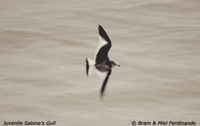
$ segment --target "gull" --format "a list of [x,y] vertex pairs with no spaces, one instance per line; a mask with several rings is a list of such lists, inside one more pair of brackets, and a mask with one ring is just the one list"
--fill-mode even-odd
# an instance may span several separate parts
[[86,73],[88,76],[92,75],[93,71],[100,77],[102,85],[100,93],[101,95],[101,97],[103,97],[104,91],[110,75],[111,75],[112,69],[115,66],[121,66],[113,61],[111,61],[108,57],[108,53],[111,47],[111,41],[107,34],[101,25],[98,26],[99,38],[99,44],[96,49],[95,53],[94,60],[90,59],[91,58],[86,58]]

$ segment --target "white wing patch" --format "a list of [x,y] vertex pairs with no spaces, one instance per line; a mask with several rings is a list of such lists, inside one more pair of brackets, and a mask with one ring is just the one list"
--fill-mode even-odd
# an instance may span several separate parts
[[107,42],[104,38],[99,35],[99,44],[96,49],[95,51],[94,60],[96,60],[96,57],[98,53],[101,48],[102,47],[107,44]]
[[101,81],[101,83],[102,85],[106,77],[108,72],[100,72],[99,70],[95,69],[95,72],[99,77]]

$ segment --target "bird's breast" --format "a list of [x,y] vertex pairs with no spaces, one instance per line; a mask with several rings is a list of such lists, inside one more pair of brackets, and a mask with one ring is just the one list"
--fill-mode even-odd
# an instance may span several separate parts
[[103,71],[107,72],[110,68],[111,70],[111,66],[105,62],[98,64],[95,65],[96,69],[102,72],[105,72]]

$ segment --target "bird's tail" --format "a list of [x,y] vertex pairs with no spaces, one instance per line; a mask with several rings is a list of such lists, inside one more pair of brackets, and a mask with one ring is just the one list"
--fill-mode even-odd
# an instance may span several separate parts
[[91,60],[93,59],[87,58],[86,59],[86,74],[89,76],[91,76],[94,70],[95,65],[95,61]]

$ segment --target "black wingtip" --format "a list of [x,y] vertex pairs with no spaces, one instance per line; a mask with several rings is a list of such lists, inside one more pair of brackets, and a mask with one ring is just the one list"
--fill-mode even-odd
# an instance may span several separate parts
[[86,73],[88,77],[89,66],[89,63],[87,57],[86,60]]
[[99,24],[98,27],[99,29],[103,27]]
[[100,94],[101,92],[101,98],[103,98],[104,93],[106,85],[108,81],[110,75],[112,71],[110,68],[105,79],[101,88]]
[[101,25],[98,26],[99,35],[103,38],[110,44],[111,44],[111,41],[107,34]]

